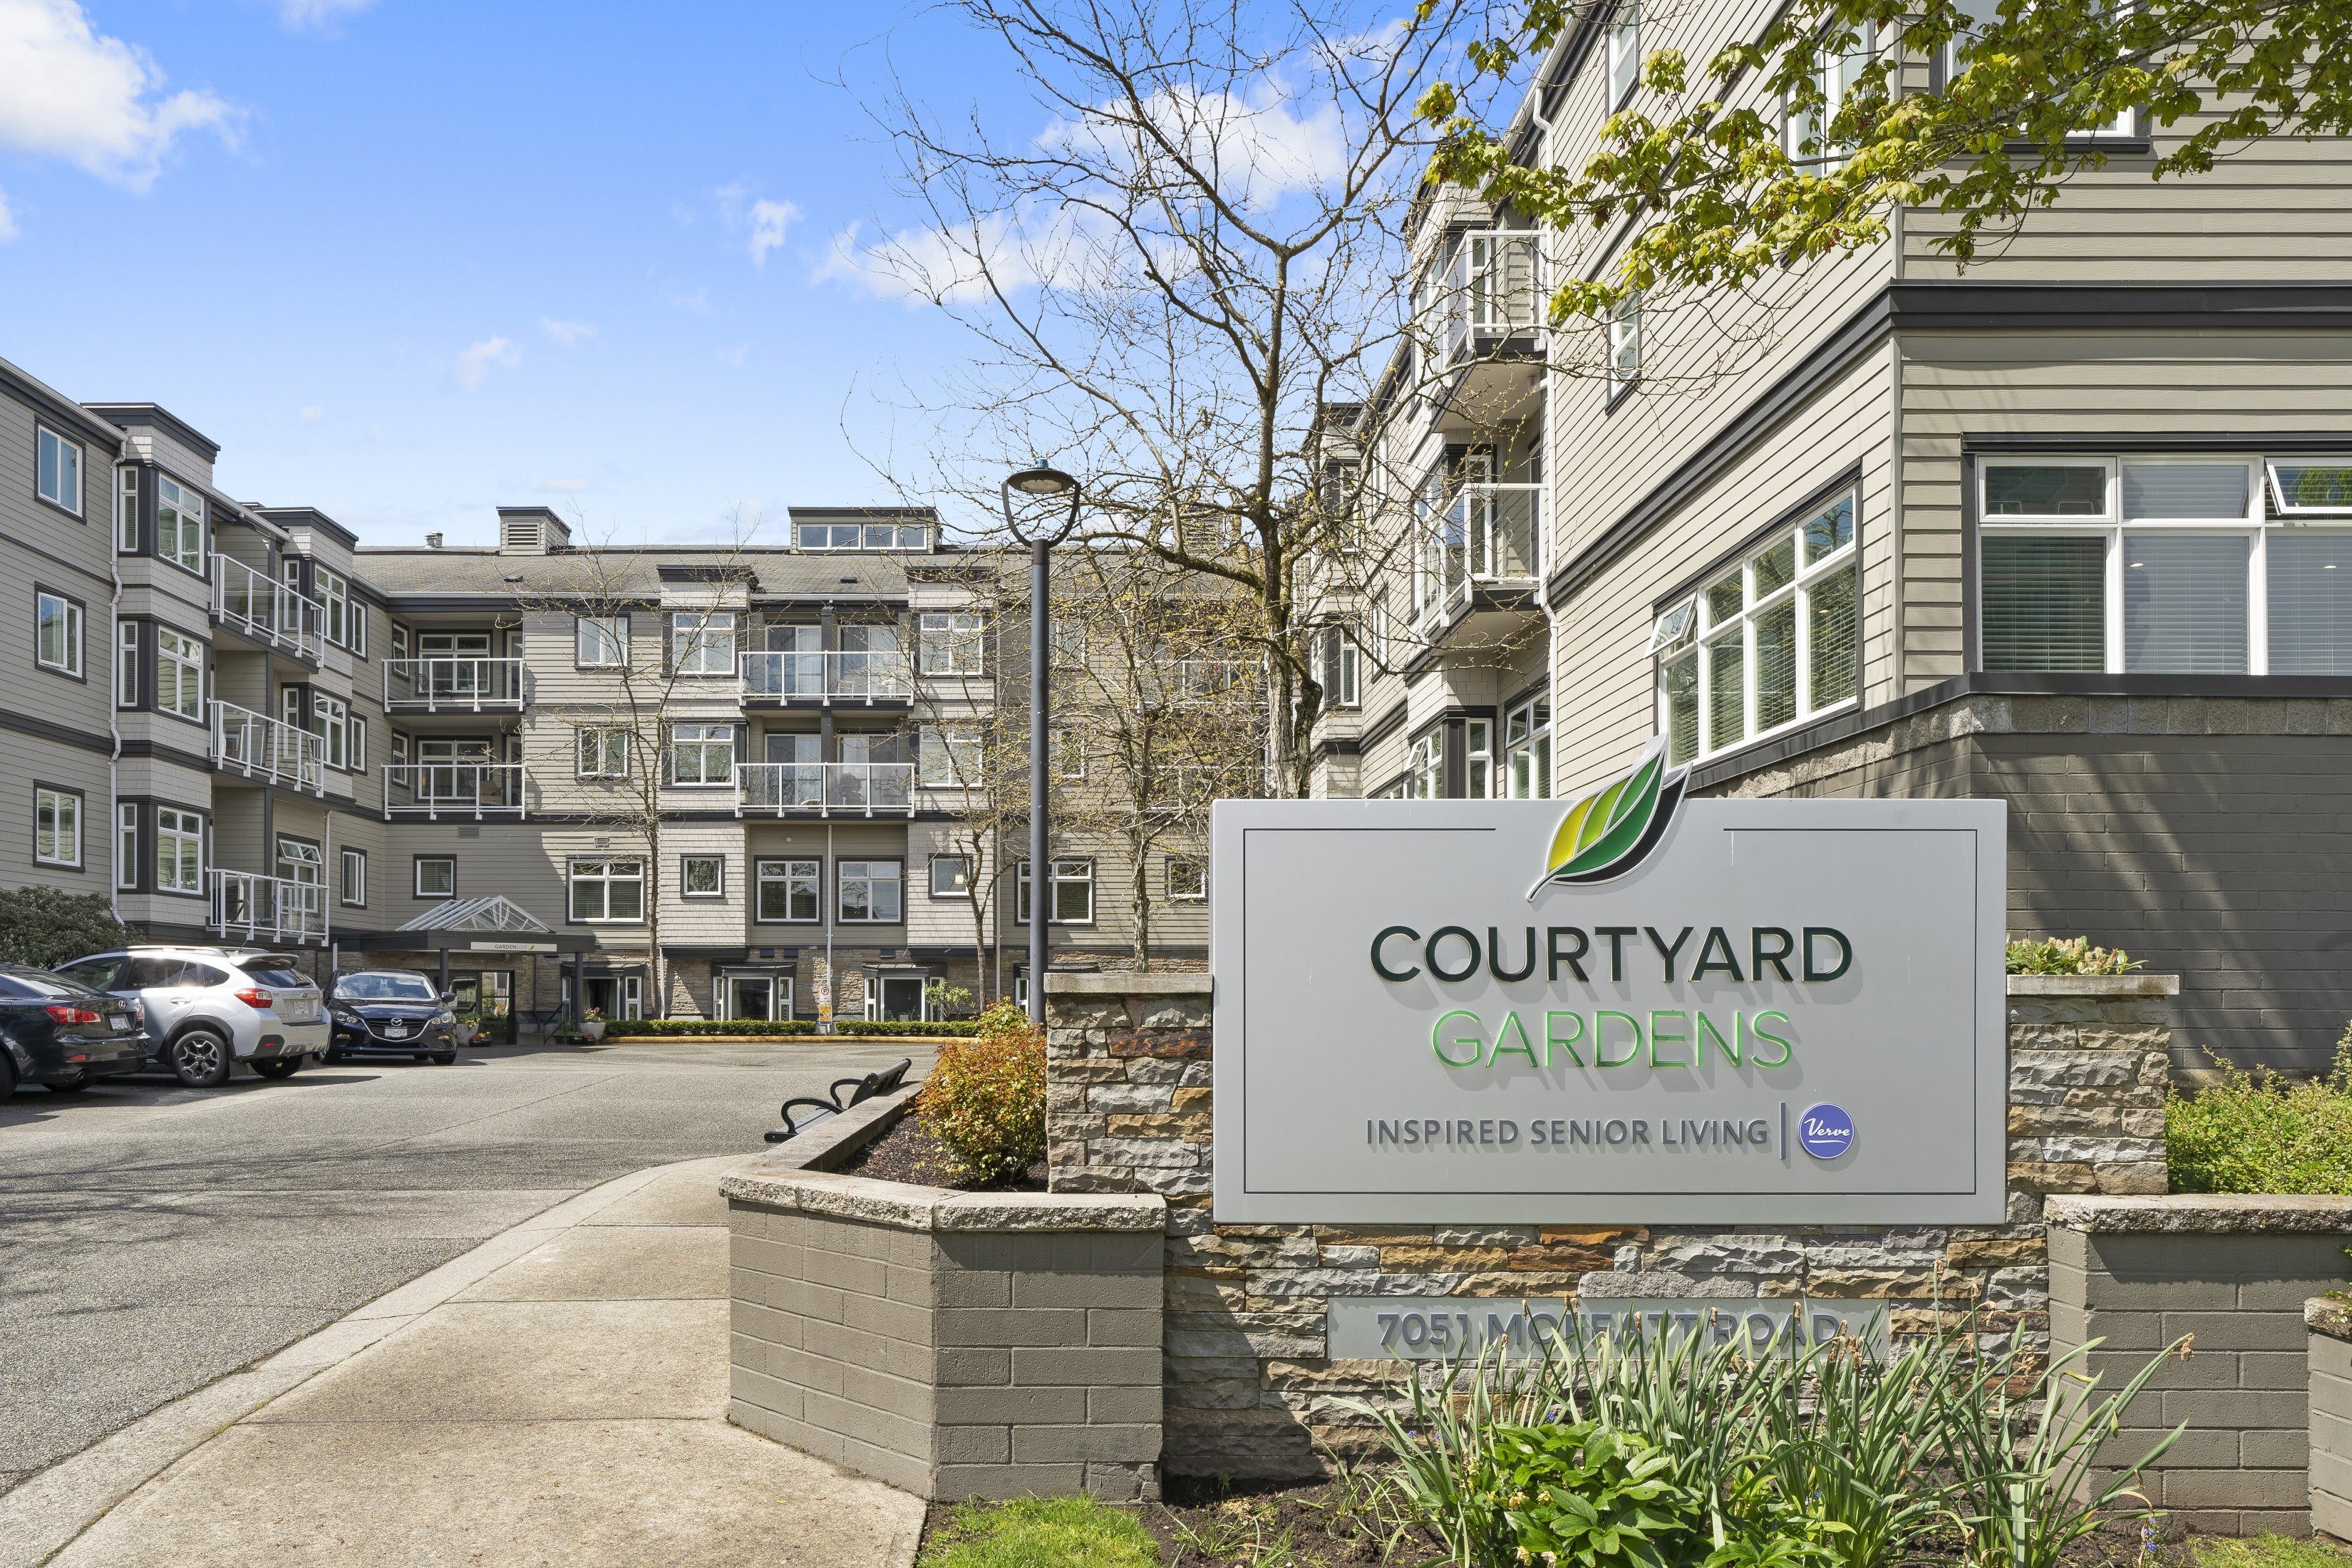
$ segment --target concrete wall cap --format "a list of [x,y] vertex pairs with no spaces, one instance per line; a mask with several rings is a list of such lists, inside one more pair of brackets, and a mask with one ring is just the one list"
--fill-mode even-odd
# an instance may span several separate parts
[[956,1193],[940,1202],[934,1212],[934,1228],[942,1231],[1094,1231],[1160,1233],[1166,1228],[1166,1199],[1157,1194],[1087,1194],[1019,1193]]
[[2106,998],[2169,997],[2179,995],[2180,983],[2179,975],[2134,973],[2119,975],[2060,975],[2011,974],[2006,976],[2008,995],[2076,998]]
[[2317,1233],[2352,1231],[2352,1194],[2186,1194],[2140,1196],[2052,1195],[2044,1200],[2044,1219],[2050,1227],[2097,1233]]
[[2305,1321],[2311,1331],[2339,1340],[2352,1342],[2352,1303],[2331,1297],[2319,1297],[2307,1300],[2305,1309]]
[[1166,1200],[1157,1194],[1079,1194],[1044,1193],[974,1193],[824,1172],[761,1170],[746,1167],[722,1177],[719,1188],[730,1199],[779,1210],[831,1215],[898,1228],[920,1231],[1160,1233],[1166,1226]]
[[1045,986],[1047,997],[1057,995],[1125,995],[1146,996],[1213,994],[1213,978],[1203,972],[1180,973],[1047,973]]

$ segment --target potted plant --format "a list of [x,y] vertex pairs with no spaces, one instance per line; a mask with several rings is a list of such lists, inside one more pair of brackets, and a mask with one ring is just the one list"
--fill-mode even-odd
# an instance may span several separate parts
[[470,1046],[479,1032],[479,1017],[478,1013],[469,1010],[454,1013],[451,1033],[452,1044],[458,1047]]
[[600,1009],[592,1006],[582,1016],[579,1026],[580,1035],[585,1039],[593,1043],[600,1040],[604,1035],[606,1025]]

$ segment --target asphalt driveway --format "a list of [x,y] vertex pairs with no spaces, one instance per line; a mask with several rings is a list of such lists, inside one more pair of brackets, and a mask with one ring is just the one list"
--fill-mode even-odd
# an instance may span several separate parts
[[898,1059],[906,1047],[795,1040],[769,1045],[658,1044],[483,1048],[446,1068],[398,1060],[309,1068],[280,1083],[241,1074],[220,1091],[189,1091],[161,1077],[117,1080],[70,1098],[26,1088],[0,1106],[0,1492],[171,1399],[278,1349],[575,1193],[647,1165],[757,1150],[782,1099]]

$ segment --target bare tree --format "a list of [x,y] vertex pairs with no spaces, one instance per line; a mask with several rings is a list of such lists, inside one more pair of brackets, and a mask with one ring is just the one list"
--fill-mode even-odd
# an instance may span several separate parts
[[1462,396],[1458,369],[1481,345],[1453,329],[1504,280],[1515,293],[1498,308],[1534,335],[1538,279],[1456,268],[1418,181],[1431,146],[1413,104],[1486,14],[1480,0],[1431,0],[1402,16],[1354,0],[1297,0],[1271,8],[1223,0],[950,0],[942,6],[1001,48],[1042,121],[1009,132],[936,115],[898,83],[866,96],[900,155],[900,191],[923,219],[907,230],[839,243],[829,268],[940,307],[969,330],[979,346],[970,366],[905,394],[938,445],[911,468],[895,454],[877,460],[908,492],[962,498],[967,517],[992,518],[1004,468],[1055,457],[1086,482],[1086,531],[1237,593],[1252,612],[1241,634],[1265,673],[1267,746],[1276,793],[1306,793],[1311,730],[1324,700],[1312,645],[1324,622],[1355,613],[1363,585],[1385,575],[1412,531],[1374,526],[1378,502],[1412,491],[1390,465],[1422,462],[1382,437],[1387,424],[1425,395]]
[[[517,599],[524,616],[548,619],[547,632],[575,637],[579,681],[571,691],[537,691],[531,711],[559,726],[555,792],[541,771],[541,800],[554,793],[593,829],[628,842],[614,859],[643,858],[642,910],[648,950],[649,1016],[667,1016],[673,998],[662,942],[665,813],[677,808],[663,797],[672,783],[733,782],[738,742],[737,651],[745,645],[751,570],[742,556],[749,531],[738,518],[734,543],[701,552],[667,584],[649,552],[610,546],[561,551],[536,563]],[[725,698],[712,697],[707,677],[724,672]],[[679,726],[707,726],[686,740]]]

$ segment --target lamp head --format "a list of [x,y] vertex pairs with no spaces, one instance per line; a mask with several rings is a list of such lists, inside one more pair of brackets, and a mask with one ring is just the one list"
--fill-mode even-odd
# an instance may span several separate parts
[[1013,489],[1031,497],[1048,498],[1066,495],[1077,489],[1077,482],[1073,477],[1055,468],[1040,464],[1013,474],[1006,482]]

